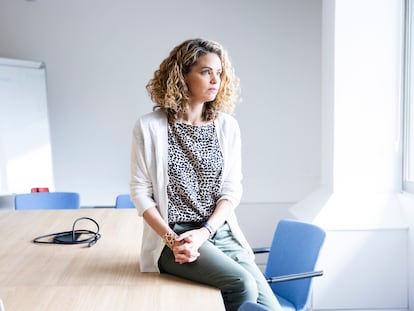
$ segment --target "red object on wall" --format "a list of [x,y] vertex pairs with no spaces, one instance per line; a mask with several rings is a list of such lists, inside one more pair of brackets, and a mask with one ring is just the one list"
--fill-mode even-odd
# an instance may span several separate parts
[[41,187],[43,188],[31,188],[31,192],[33,193],[34,192],[49,192],[49,188],[45,187]]

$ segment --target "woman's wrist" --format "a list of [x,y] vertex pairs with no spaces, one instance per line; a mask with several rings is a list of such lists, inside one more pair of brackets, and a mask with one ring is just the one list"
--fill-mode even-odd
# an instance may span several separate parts
[[216,231],[208,222],[205,222],[202,226],[202,228],[205,228],[209,233],[209,238],[213,237]]

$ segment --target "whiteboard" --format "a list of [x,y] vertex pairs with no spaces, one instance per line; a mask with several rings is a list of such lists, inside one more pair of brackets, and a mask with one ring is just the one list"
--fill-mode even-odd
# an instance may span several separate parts
[[37,62],[0,58],[0,194],[22,193],[29,192],[32,187],[48,187],[53,190],[54,185],[49,123],[47,104],[46,69],[43,62]]

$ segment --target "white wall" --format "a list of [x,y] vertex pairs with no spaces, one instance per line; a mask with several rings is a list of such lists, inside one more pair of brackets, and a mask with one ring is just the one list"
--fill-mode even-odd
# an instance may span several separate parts
[[4,57],[45,61],[47,67],[48,81],[48,99],[56,190],[80,192],[82,206],[113,205],[117,193],[128,191],[129,167],[129,153],[131,130],[137,117],[151,110],[152,106],[145,91],[145,85],[160,62],[174,45],[189,37],[202,36],[219,41],[227,48],[242,82],[243,103],[235,110],[242,129],[245,188],[243,202],[275,203],[291,203],[300,200],[317,187],[320,179],[321,111],[321,0],[209,1],[191,0],[167,1],[138,1],[78,0],[66,1],[44,0],[31,1],[0,0],[0,56]]
[[408,258],[409,272],[407,276],[409,281],[408,282],[408,291],[410,310],[414,310],[414,207],[414,195],[405,193],[402,193],[399,197],[402,207],[403,207],[404,217],[409,225],[408,228]]

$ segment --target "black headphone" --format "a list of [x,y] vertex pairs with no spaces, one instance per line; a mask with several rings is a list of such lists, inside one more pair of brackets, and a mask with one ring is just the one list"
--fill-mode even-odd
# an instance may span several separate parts
[[[89,247],[93,246],[101,237],[99,230],[99,226],[97,222],[93,219],[88,217],[82,217],[75,220],[72,226],[72,230],[68,231],[50,234],[40,236],[36,237],[33,241],[34,243],[53,244],[64,244],[68,245],[77,244],[85,244],[87,243]],[[96,231],[87,230],[83,229],[75,229],[76,224],[81,220],[90,220],[96,225],[97,229]],[[81,235],[88,235],[86,238],[80,239]],[[48,238],[48,240],[43,240]]]

